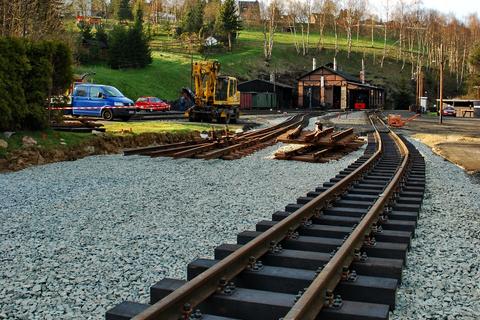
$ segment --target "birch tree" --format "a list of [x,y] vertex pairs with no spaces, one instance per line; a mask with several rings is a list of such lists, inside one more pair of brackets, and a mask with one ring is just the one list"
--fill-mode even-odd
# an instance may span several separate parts
[[336,10],[336,3],[332,0],[317,0],[314,4],[315,9],[319,12],[316,15],[316,20],[318,27],[318,29],[320,36],[318,40],[317,47],[318,50],[322,50],[324,48],[325,42],[324,32],[330,18],[332,17]]
[[384,62],[386,56],[387,46],[387,27],[389,20],[389,0],[384,0],[384,8],[386,16],[384,23],[383,22],[384,28],[384,42],[383,53],[381,61],[381,68],[383,68]]
[[280,4],[278,0],[272,0],[268,6],[264,7],[262,11],[263,15],[263,39],[264,37],[263,46],[264,58],[267,62],[271,60],[273,49],[274,43],[274,39],[277,27],[280,14],[280,7],[279,9]]

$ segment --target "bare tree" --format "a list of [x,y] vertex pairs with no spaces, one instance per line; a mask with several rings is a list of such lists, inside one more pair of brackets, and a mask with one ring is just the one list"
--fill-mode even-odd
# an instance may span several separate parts
[[263,34],[264,38],[263,47],[265,61],[270,61],[272,55],[274,43],[274,38],[277,27],[278,21],[280,14],[280,9],[279,7],[280,3],[276,0],[272,0],[268,6],[264,7],[262,11],[263,15],[262,20],[263,18]]
[[306,0],[302,8],[302,14],[305,18],[306,22],[306,30],[304,35],[303,28],[302,26],[302,35],[303,51],[303,55],[304,55],[308,54],[310,46],[310,28],[313,11],[313,1],[311,0]]
[[331,15],[332,14],[333,26],[334,30],[335,42],[335,58],[338,53],[339,49],[338,51],[338,22],[341,11],[339,6],[336,5],[330,9],[332,9]]
[[381,68],[383,68],[384,62],[386,56],[387,42],[387,27],[389,20],[389,0],[385,0],[384,4],[384,8],[386,16],[384,23],[384,44],[383,53],[381,61]]
[[373,49],[374,45],[374,26],[375,28],[374,19],[374,14],[372,13],[370,13],[370,17],[371,31],[371,46]]
[[28,37],[34,39],[50,38],[61,35],[63,27],[62,23],[62,19],[64,3],[60,0],[10,0],[12,1],[0,0],[0,27],[1,25],[0,35],[5,36]]
[[402,71],[405,65],[405,61],[403,53],[404,49],[405,25],[405,20],[408,13],[409,7],[406,0],[398,0],[396,6],[395,10],[392,17],[396,22],[397,27],[399,36],[398,37],[398,52],[397,59],[403,59],[402,67]]
[[369,9],[368,8],[368,1],[366,0],[358,0],[358,2],[354,12],[354,14],[356,22],[356,39],[358,45],[362,20],[364,19],[366,13]]
[[352,46],[352,29],[356,20],[356,13],[361,9],[359,9],[361,1],[357,0],[345,0],[343,8],[343,18],[341,21],[344,28],[346,32],[348,57],[350,57]]
[[[295,1],[290,1],[287,7],[287,17],[290,31],[293,37],[294,43],[295,48],[298,54],[306,55],[308,53],[310,45],[310,28],[312,12],[312,1],[301,1],[297,0]],[[300,29],[300,41],[299,42],[297,29]],[[300,46],[300,42],[301,40],[301,48]]]
[[318,25],[319,35],[319,40],[317,44],[317,49],[320,50],[324,47],[324,33],[328,20],[328,18],[332,16],[332,11],[333,13],[336,6],[335,2],[332,0],[316,0],[313,5],[314,9],[318,12],[315,15],[316,24]]
[[163,9],[163,4],[162,0],[152,0],[150,3],[150,7],[151,17],[152,23],[156,25],[159,24],[159,15],[162,13]]
[[301,18],[301,5],[300,1],[296,0],[297,1],[290,1],[286,7],[287,13],[288,28],[293,38],[293,41],[295,49],[298,55],[301,52],[299,42],[297,38],[297,24],[301,24],[300,20]]

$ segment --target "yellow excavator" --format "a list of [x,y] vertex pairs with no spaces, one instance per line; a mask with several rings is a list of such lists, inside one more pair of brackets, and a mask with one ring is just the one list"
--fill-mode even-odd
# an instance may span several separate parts
[[199,122],[197,121],[224,123],[236,123],[239,117],[240,94],[237,88],[238,80],[233,77],[219,75],[220,69],[220,65],[218,61],[199,61],[192,64],[192,75],[195,89],[194,100],[194,105],[185,111],[185,116],[191,121]]

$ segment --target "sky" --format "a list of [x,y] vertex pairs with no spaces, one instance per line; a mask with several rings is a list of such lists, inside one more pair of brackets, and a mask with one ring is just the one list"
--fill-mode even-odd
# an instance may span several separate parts
[[[422,2],[424,8],[430,8],[435,9],[441,12],[446,14],[453,13],[458,19],[463,20],[470,14],[475,13],[480,16],[480,0],[423,0]],[[369,0],[378,10],[384,7],[386,0]],[[389,0],[389,6],[394,7],[396,0]]]

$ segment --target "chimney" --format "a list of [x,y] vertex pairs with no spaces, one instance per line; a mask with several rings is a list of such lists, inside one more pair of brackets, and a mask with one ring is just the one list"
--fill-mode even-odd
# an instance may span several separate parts
[[333,65],[333,69],[336,71],[337,70],[337,66],[336,57],[334,57]]
[[366,83],[365,82],[365,69],[364,60],[362,57],[362,68],[360,72],[360,79],[362,84]]
[[315,63],[317,63],[316,58],[313,58],[312,63],[312,70],[315,70],[317,68],[317,64]]

